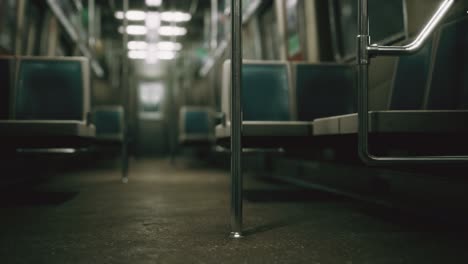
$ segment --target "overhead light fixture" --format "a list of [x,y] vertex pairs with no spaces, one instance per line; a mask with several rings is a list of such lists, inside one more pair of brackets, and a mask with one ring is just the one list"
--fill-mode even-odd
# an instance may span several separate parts
[[159,49],[159,47],[158,43],[154,44],[149,44],[148,46],[147,53],[148,51],[146,60],[148,64],[152,64],[157,63],[158,60],[171,60],[175,58],[176,57],[176,53],[172,51],[164,51]]
[[130,50],[146,50],[148,45],[147,42],[143,41],[129,41],[127,45],[129,51]]
[[[132,35],[146,35],[148,31],[146,27],[141,25],[128,25],[126,29],[127,34]],[[123,27],[122,25],[120,28],[119,26],[119,32],[122,33],[124,32]]]
[[147,28],[151,29],[155,29],[159,28],[161,23],[160,14],[157,12],[147,12],[145,22]]
[[171,51],[158,51],[156,55],[158,59],[163,60],[172,60],[176,57],[176,53]]
[[165,51],[149,52],[145,50],[131,50],[128,52],[128,56],[130,59],[141,60],[146,60],[147,62],[154,63],[158,61],[159,60],[171,60],[175,59],[177,54],[175,52],[171,51]]
[[[146,12],[139,10],[128,10],[126,14],[126,18],[131,21],[144,21],[146,17]],[[119,11],[115,12],[115,17],[120,20],[123,20],[124,18],[124,12],[122,11]]]
[[159,29],[159,34],[163,36],[183,36],[187,34],[187,29],[182,27],[174,26],[161,26]]
[[[191,20],[192,16],[188,13],[177,11],[168,11],[160,13],[160,15],[160,20],[168,22],[175,22],[177,23],[182,22],[186,22]],[[129,10],[126,14],[127,19],[131,21],[144,21],[150,13],[156,14],[159,14],[158,12],[147,12],[140,10]],[[123,20],[124,16],[124,12],[122,11],[118,11],[116,12],[115,13],[115,18],[120,19],[118,20]]]
[[145,51],[134,50],[130,50],[128,53],[128,58],[133,59],[145,59],[147,54],[147,52]]
[[164,41],[160,41],[162,42],[157,43],[157,46],[159,50],[166,51],[180,51],[182,48],[182,44],[181,44],[177,42]]
[[147,6],[154,7],[158,7],[162,5],[162,0],[147,0],[145,1]]
[[157,51],[180,51],[182,48],[182,44],[177,42],[163,41],[157,43],[153,45],[154,44],[149,44],[145,41],[129,41],[127,45],[129,51],[130,50],[146,50],[150,48],[150,46]]
[[190,21],[192,17],[191,16],[189,13],[186,13],[178,11],[167,11],[161,13],[161,20],[169,22],[185,22]]

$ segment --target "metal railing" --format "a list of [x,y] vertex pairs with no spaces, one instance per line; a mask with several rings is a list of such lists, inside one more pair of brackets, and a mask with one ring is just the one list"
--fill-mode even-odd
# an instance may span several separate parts
[[402,46],[386,46],[372,45],[369,33],[369,25],[368,0],[359,0],[359,18],[358,25],[359,35],[357,36],[358,46],[358,54],[357,58],[358,70],[358,117],[359,121],[358,144],[358,149],[359,155],[364,162],[369,165],[412,164],[423,163],[460,163],[468,161],[468,156],[433,156],[383,157],[372,155],[369,151],[369,119],[368,96],[368,79],[370,59],[377,56],[397,56],[408,55],[416,52],[422,48],[424,44],[440,23],[457,0],[444,0],[430,20],[416,38],[409,44]]

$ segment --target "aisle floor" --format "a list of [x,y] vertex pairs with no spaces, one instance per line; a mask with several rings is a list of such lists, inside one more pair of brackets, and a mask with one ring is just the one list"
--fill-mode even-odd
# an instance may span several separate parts
[[442,224],[424,223],[424,219],[402,215],[395,211],[312,191],[307,191],[275,182],[246,177],[245,196],[245,222],[246,236],[240,240],[229,239],[229,172],[183,164],[172,167],[167,160],[139,160],[132,163],[131,179],[128,184],[120,184],[118,170],[109,168],[62,175],[30,189],[13,190],[2,193],[0,204],[1,210],[0,263],[341,263],[345,264],[364,263],[468,263],[468,253],[466,249],[467,235],[463,229]]

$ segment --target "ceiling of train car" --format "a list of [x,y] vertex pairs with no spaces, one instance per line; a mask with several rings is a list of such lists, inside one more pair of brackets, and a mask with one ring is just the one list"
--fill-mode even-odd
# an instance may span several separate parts
[[[203,35],[204,15],[205,11],[210,8],[210,1],[206,0],[162,0],[162,6],[157,9],[165,11],[169,10],[180,11],[191,13],[192,19],[183,25],[189,30],[186,36],[182,37],[181,41],[184,42],[200,41]],[[122,10],[123,0],[97,0],[97,3],[101,5],[102,9],[102,27],[104,36],[119,38],[118,29],[122,22],[114,18],[115,11]],[[129,0],[129,10],[148,10],[144,0]]]

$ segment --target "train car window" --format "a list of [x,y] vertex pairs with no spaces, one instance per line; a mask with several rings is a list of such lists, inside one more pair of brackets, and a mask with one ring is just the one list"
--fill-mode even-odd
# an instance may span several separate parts
[[160,119],[163,117],[162,112],[163,103],[164,95],[164,85],[159,82],[141,82],[138,87],[139,109],[139,115],[141,119]]
[[4,1],[0,1],[0,54],[13,54],[14,52],[15,35],[16,23],[16,0],[8,0]]
[[23,48],[22,54],[30,56],[37,54],[38,44],[38,31],[40,23],[37,22],[41,20],[40,17],[40,12],[38,8],[35,4],[31,2],[27,2],[26,10],[25,22],[25,26],[24,31],[22,48]]
[[286,37],[287,56],[289,60],[296,61],[306,60],[307,56],[307,41],[306,34],[305,7],[305,0],[288,0],[285,2],[286,28]]
[[294,60],[301,60],[303,57],[303,49],[302,49],[299,25],[300,25],[298,7],[299,9],[299,0],[288,0],[285,2],[286,18],[286,37],[287,41],[288,58]]
[[263,52],[262,57],[266,60],[279,60],[279,54],[278,45],[279,41],[278,28],[278,21],[272,4],[271,6],[264,11],[260,16],[260,22],[261,26],[260,29],[262,38],[262,48]]
[[[406,37],[407,33],[406,18],[406,6],[404,0],[375,0],[369,1],[370,27],[370,34],[372,38],[372,43],[385,44],[393,43]],[[335,47],[335,57],[339,60],[347,61],[351,60],[355,57],[357,29],[357,7],[358,1],[352,0],[331,0],[330,18],[333,26],[333,36]]]
[[243,29],[243,59],[257,60],[261,59],[261,41],[260,30],[258,21],[257,17],[253,17],[247,24]]
[[30,59],[19,60],[18,80],[15,94],[16,98],[15,115],[16,119],[31,120],[83,120],[84,80],[85,69],[82,62],[78,60],[74,60]]
[[231,31],[229,30],[230,26],[230,17],[225,14],[225,11],[227,7],[227,0],[220,0],[218,4],[218,22],[217,20],[218,26],[218,34],[217,38],[218,44],[222,42],[223,40],[227,39],[227,34]]
[[439,40],[432,73],[432,78],[428,98],[427,109],[455,109],[467,104],[460,101],[461,95],[464,91],[466,83],[466,76],[468,53],[466,49],[468,42],[468,17],[445,25],[441,28]]

